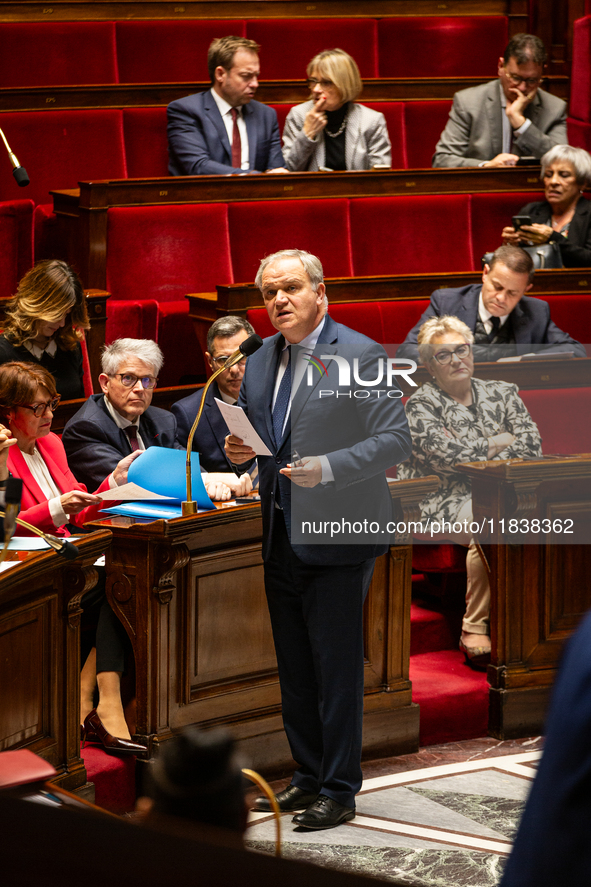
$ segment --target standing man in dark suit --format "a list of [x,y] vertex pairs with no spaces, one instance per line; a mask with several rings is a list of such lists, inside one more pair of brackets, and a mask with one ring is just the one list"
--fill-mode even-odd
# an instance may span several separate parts
[[[199,453],[201,466],[208,471],[224,472],[232,469],[224,450],[225,439],[228,434],[228,428],[214,398],[229,404],[236,404],[245,370],[246,362],[245,358],[228,370],[222,372],[210,386],[206,395],[202,416],[193,440],[193,450]],[[212,371],[218,370],[246,338],[255,332],[247,319],[237,316],[226,316],[214,321],[208,332],[206,358]],[[204,388],[176,402],[171,408],[177,423],[177,442],[182,448],[186,448],[190,431],[200,408]]]
[[448,121],[436,147],[432,163],[433,167],[493,167],[514,166],[520,157],[529,155],[539,158],[555,145],[568,143],[566,124],[566,103],[561,99],[539,88],[543,77],[543,70],[547,57],[544,45],[538,37],[528,34],[518,34],[513,36],[498,63],[498,80],[461,90],[455,94]]
[[260,69],[258,54],[260,47],[254,41],[240,37],[228,36],[212,41],[208,53],[208,68],[212,84],[211,90],[182,98],[171,103],[167,108],[168,125],[169,171],[171,175],[221,175],[258,172],[285,172],[276,112],[269,107],[253,100],[257,88]]
[[[170,412],[151,406],[152,396],[163,361],[163,355],[157,344],[151,340],[125,338],[116,340],[104,349],[101,359],[103,372],[98,377],[103,394],[92,395],[74,416],[66,424],[62,437],[71,470],[78,481],[89,485],[94,489],[112,472],[121,458],[136,450],[145,450],[152,446],[183,449],[176,441],[176,420]],[[203,478],[210,499],[230,499],[232,494],[243,495],[251,489],[251,483],[248,475],[240,479],[228,470],[223,474],[209,474]]]
[[465,322],[475,336],[473,353],[475,361],[491,361],[514,354],[550,351],[574,352],[576,357],[586,357],[585,347],[557,327],[550,318],[549,304],[540,299],[523,295],[531,289],[534,273],[532,258],[522,248],[512,245],[505,245],[495,250],[490,266],[485,264],[481,283],[463,287],[437,290],[431,295],[430,304],[397,351],[397,357],[419,360],[417,341],[418,332],[425,321],[434,316],[453,315]]
[[[294,817],[295,825],[311,829],[328,829],[355,817],[355,795],[362,783],[363,649],[362,610],[377,556],[388,551],[386,528],[392,506],[384,470],[408,457],[411,445],[407,422],[396,389],[359,380],[377,380],[387,361],[383,348],[361,334],[334,322],[328,314],[321,262],[316,257],[299,250],[285,250],[263,259],[256,278],[273,326],[279,331],[248,359],[238,402],[273,455],[258,457],[263,523],[265,584],[278,663],[284,725],[294,760],[299,764],[290,786],[276,797],[281,811],[305,810]],[[226,451],[232,463],[241,465],[255,453],[234,436],[228,436]],[[321,532],[315,519],[327,515],[343,524],[341,536]],[[258,798],[254,809],[270,810],[268,799]],[[367,533],[355,530],[369,514]]]

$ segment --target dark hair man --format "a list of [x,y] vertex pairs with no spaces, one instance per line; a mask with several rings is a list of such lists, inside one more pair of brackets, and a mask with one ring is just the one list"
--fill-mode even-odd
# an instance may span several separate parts
[[473,351],[475,361],[489,361],[516,354],[549,351],[573,352],[576,357],[586,357],[585,347],[557,327],[550,318],[549,304],[541,299],[524,296],[532,288],[533,264],[530,255],[518,246],[506,245],[495,250],[490,266],[485,264],[481,283],[458,288],[439,289],[432,293],[429,306],[398,348],[397,356],[419,360],[417,338],[420,327],[429,317],[452,315],[465,322],[475,336]]
[[539,158],[555,145],[568,143],[566,127],[566,102],[540,89],[546,57],[544,45],[537,36],[526,34],[517,34],[511,39],[498,63],[498,80],[459,91],[455,95],[447,124],[436,147],[432,167],[491,167],[514,166],[521,155]]

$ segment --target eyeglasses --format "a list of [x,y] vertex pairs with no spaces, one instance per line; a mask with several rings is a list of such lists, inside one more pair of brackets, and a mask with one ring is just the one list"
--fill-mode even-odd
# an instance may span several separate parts
[[524,78],[517,74],[506,71],[505,73],[510,81],[516,86],[518,86],[525,82],[528,87],[533,87],[540,84],[542,78]]
[[330,88],[335,85],[331,80],[323,79],[319,80],[314,78],[307,78],[307,84],[308,88],[313,89],[316,85],[320,85],[324,89]]
[[134,388],[139,380],[143,388],[146,389],[152,389],[156,387],[157,382],[157,378],[149,375],[139,377],[130,373],[119,373],[114,375],[119,378],[124,387],[129,388]]
[[[216,364],[218,367],[222,367],[231,355],[219,355],[221,356],[211,358],[212,363]],[[243,357],[240,361],[239,360],[234,366],[240,365],[244,366],[246,362],[247,358]]]
[[458,346],[457,348],[452,351],[444,350],[440,351],[433,355],[433,358],[442,366],[449,364],[454,356],[461,360],[469,356],[471,352],[471,345],[466,343]]
[[43,402],[36,404],[28,405],[24,404],[20,405],[21,407],[32,411],[35,417],[39,418],[43,416],[48,408],[53,413],[55,412],[61,400],[61,396],[59,395],[55,397],[55,398],[48,402]]

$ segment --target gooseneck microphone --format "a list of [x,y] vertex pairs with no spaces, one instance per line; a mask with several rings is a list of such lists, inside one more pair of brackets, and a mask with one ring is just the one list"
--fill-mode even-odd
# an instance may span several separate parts
[[186,456],[186,470],[187,500],[182,503],[182,512],[183,516],[197,513],[198,509],[197,503],[192,500],[192,485],[191,456],[193,439],[202,414],[208,389],[218,375],[230,368],[259,349],[263,344],[263,339],[255,332],[242,342],[237,350],[227,358],[224,364],[211,375],[204,388],[198,413],[188,437]]
[[0,136],[4,143],[13,167],[13,175],[18,185],[22,187],[26,186],[31,182],[25,168],[21,166],[16,156],[12,151],[1,128],[0,130]]
[[[61,538],[45,533],[31,524],[17,517],[15,520],[16,524],[25,528],[35,535],[41,538],[60,555],[67,560],[72,560],[78,557],[79,551],[74,544],[70,542],[65,538]],[[8,511],[8,507],[6,513],[0,510],[0,517],[6,518]]]
[[4,544],[8,545],[16,529],[17,517],[20,510],[22,494],[23,480],[9,475],[6,482],[5,493],[5,503],[4,526],[3,530],[4,534]]

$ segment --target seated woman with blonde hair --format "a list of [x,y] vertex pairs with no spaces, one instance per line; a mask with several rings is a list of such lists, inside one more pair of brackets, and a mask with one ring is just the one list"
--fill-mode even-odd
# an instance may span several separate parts
[[69,265],[60,260],[46,260],[36,264],[19,282],[16,293],[7,304],[5,311],[6,317],[3,334],[0,338],[0,364],[12,361],[22,361],[38,363],[52,374],[62,398],[68,400],[84,397],[82,352],[81,343],[84,337],[84,330],[90,327],[88,318],[84,291],[79,277]]
[[353,58],[343,50],[337,48],[324,51],[315,56],[307,66],[308,85],[313,96],[310,100],[291,109],[286,119],[283,135],[283,154],[286,166],[290,171],[347,170],[360,170],[391,166],[391,147],[384,115],[355,102],[362,90],[362,83],[358,67]]
[[[473,333],[465,323],[453,316],[432,317],[421,326],[418,336],[419,356],[432,378],[410,397],[405,408],[412,439],[412,453],[410,459],[398,466],[398,476],[406,478],[436,474],[440,480],[439,489],[420,503],[423,529],[433,523],[473,522],[470,478],[455,469],[458,463],[516,458],[529,459],[541,457],[541,439],[537,427],[520,397],[516,385],[502,381],[473,379],[474,364],[472,353]],[[469,546],[466,560],[467,572],[466,608],[459,645],[470,665],[483,668],[490,656],[491,646],[489,631],[490,587],[487,574],[474,539],[466,533],[453,537],[455,542]]]
[[[59,403],[54,380],[50,373],[42,367],[29,363],[11,362],[0,366],[0,421],[4,423],[0,428],[0,484],[7,479],[9,473],[23,481],[21,518],[46,533],[68,536],[72,530],[97,517],[102,501],[96,494],[88,493],[85,486],[77,482],[68,465],[64,448],[59,437],[51,432],[53,414]],[[118,754],[144,754],[147,748],[131,741],[123,710],[120,689],[120,679],[123,672],[127,639],[123,628],[104,597],[104,572],[102,583],[82,597],[83,609],[93,609],[96,615],[96,642],[86,661],[81,674],[81,720],[83,724],[83,734],[87,740],[100,743],[109,751]],[[126,483],[129,465],[140,453],[135,452],[122,459],[100,486],[97,493]],[[99,702],[94,710],[93,697],[97,683]]]

